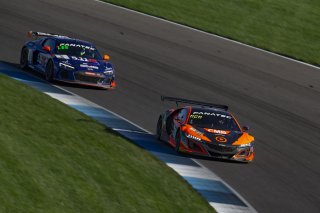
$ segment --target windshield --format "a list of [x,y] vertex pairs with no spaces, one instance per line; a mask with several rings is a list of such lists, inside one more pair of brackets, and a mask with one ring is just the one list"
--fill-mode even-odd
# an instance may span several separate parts
[[204,111],[196,110],[191,112],[188,123],[195,126],[202,128],[210,128],[219,130],[240,131],[239,127],[232,116],[231,115],[226,113],[220,112]]
[[95,48],[91,46],[87,46],[82,44],[68,43],[61,43],[57,45],[56,52],[57,54],[61,54],[71,56],[80,57],[84,58],[100,60],[102,59],[100,54],[99,53]]

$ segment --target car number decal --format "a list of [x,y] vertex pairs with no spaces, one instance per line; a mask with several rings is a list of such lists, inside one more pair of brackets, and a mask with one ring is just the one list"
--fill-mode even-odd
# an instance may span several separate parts
[[215,136],[215,140],[219,142],[227,142],[227,139],[226,138],[221,136],[217,136],[216,138]]

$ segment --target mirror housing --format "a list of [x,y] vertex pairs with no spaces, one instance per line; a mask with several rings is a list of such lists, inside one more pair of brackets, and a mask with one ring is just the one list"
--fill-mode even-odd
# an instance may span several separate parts
[[110,56],[108,55],[103,55],[103,60],[109,60],[110,58]]
[[50,46],[44,46],[41,48],[47,52],[50,52],[51,50]]
[[250,129],[249,126],[243,126],[242,129],[245,133],[246,132]]
[[187,128],[187,126],[186,125],[182,125],[181,127],[181,131],[185,131]]

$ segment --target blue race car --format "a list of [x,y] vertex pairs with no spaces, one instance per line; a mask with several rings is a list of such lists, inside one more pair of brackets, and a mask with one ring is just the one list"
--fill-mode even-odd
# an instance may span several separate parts
[[113,88],[116,86],[115,79],[115,71],[113,65],[108,61],[110,57],[107,55],[101,56],[97,49],[91,43],[84,41],[55,34],[29,31],[28,34],[31,37],[35,37],[36,39],[28,42],[22,47],[20,61],[20,65],[22,69],[30,68],[44,74],[46,80],[50,82],[55,80],[60,81],[103,88]]

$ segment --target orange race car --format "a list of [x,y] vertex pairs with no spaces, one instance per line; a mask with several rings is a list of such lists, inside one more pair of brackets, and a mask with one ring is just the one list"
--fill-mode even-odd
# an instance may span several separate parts
[[241,128],[233,115],[229,112],[227,106],[177,98],[161,96],[162,101],[174,101],[178,106],[178,103],[185,103],[193,106],[185,106],[180,108],[172,109],[166,111],[160,115],[157,125],[157,136],[159,140],[167,141],[178,152],[183,152],[198,155],[232,160],[246,162],[252,161],[254,157],[254,137],[248,134],[247,132],[249,128],[245,126]]

